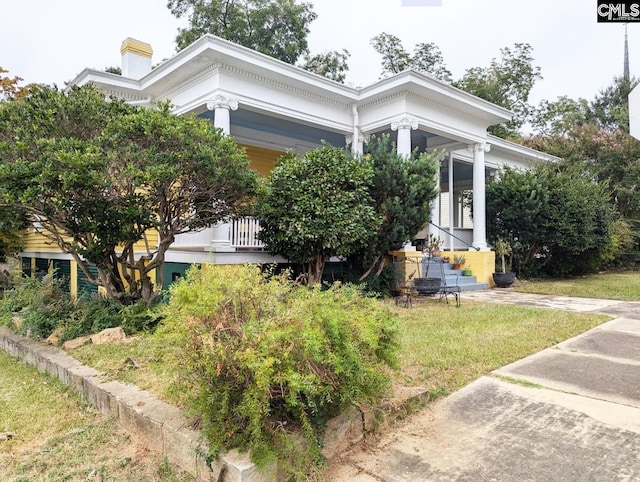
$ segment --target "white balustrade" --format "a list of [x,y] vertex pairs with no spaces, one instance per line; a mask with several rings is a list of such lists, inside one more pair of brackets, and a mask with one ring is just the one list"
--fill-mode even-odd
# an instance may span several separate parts
[[243,218],[237,219],[231,223],[231,231],[230,236],[231,246],[241,249],[263,249],[264,247],[263,243],[256,238],[257,234],[260,230],[260,224],[257,219],[250,217]]
[[256,250],[264,249],[263,243],[257,240],[256,236],[260,229],[260,224],[258,220],[250,217],[235,219],[229,223],[220,224],[200,231],[181,234],[176,236],[175,242],[170,246],[174,249],[195,249],[202,248],[206,250],[213,249],[213,251]]

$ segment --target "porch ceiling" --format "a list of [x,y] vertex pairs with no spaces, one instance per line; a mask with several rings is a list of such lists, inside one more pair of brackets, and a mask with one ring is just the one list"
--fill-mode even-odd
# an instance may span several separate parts
[[[307,143],[320,145],[324,142],[334,146],[343,147],[345,144],[345,135],[313,126],[307,125],[249,110],[241,108],[232,112],[230,117],[232,134],[235,127],[243,128],[258,132],[286,138]],[[207,111],[198,115],[198,118],[208,119],[213,123],[214,115],[212,111]]]

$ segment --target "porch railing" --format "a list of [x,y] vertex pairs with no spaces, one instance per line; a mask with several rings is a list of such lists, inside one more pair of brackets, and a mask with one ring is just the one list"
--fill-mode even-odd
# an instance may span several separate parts
[[[470,248],[476,250],[480,250],[471,244],[473,240],[473,229],[461,228],[454,228],[454,234],[450,233],[448,227],[442,227],[435,224],[431,222],[429,222],[430,225],[438,229],[441,236],[448,236],[454,239],[454,250]],[[448,243],[445,243],[444,247],[448,247]]]
[[213,248],[214,251],[257,250],[264,250],[264,244],[257,240],[256,236],[260,229],[260,224],[258,220],[251,217],[244,217],[196,232],[191,232],[178,235],[172,245],[173,248],[180,249],[194,249],[203,248],[206,250]]
[[260,224],[257,219],[250,217],[244,217],[232,221],[230,228],[230,242],[232,247],[240,249],[264,249],[264,244],[256,238],[257,234],[260,230]]

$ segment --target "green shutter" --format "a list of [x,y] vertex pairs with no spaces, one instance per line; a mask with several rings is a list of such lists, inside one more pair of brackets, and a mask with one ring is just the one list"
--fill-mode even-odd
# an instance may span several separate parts
[[[90,282],[87,278],[85,274],[80,267],[77,268],[78,282],[78,297],[86,296],[90,296],[98,293],[98,288],[96,284]],[[93,266],[87,266],[92,275],[97,276],[98,272],[97,268]]]
[[62,281],[62,287],[65,292],[70,293],[71,264],[69,260],[53,260],[54,273],[55,278]]
[[26,257],[22,257],[22,272],[25,277],[31,277],[32,273],[31,264],[31,258]]

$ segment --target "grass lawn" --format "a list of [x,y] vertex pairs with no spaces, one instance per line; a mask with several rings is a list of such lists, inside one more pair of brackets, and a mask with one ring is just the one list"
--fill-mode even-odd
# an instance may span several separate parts
[[401,366],[399,375],[407,384],[424,386],[435,396],[447,394],[500,367],[563,341],[598,325],[611,318],[607,316],[501,304],[477,303],[464,301],[461,308],[432,301],[415,304],[412,309],[394,308],[400,318],[401,328]]
[[[428,388],[433,397],[446,394],[493,370],[581,333],[607,320],[608,316],[559,311],[540,308],[463,301],[461,308],[429,300],[414,304],[414,308],[406,309],[387,302],[388,306],[398,316],[401,342],[400,366],[395,376],[398,383]],[[89,345],[69,352],[72,356],[104,373],[110,378],[132,383],[154,392],[166,401],[180,405],[180,395],[167,390],[171,381],[171,368],[167,363],[176,347],[157,336],[143,336],[126,345]]]
[[[171,468],[165,461],[143,449],[117,428],[113,422],[96,413],[57,381],[0,352],[0,433],[12,432],[16,435],[0,444],[0,472],[3,480],[19,481],[36,480],[152,480],[162,481],[191,480],[188,476]],[[384,302],[398,316],[401,347],[396,382],[400,384],[426,387],[434,398],[447,394],[500,367],[581,333],[607,320],[607,316],[521,306],[464,301],[461,308],[431,300],[416,303],[412,309],[401,308],[388,301]],[[172,392],[169,388],[176,371],[171,362],[181,349],[164,334],[137,336],[129,344],[89,345],[69,352],[85,364],[104,372],[108,378],[129,382],[154,392],[164,400],[181,406],[184,394]],[[640,275],[620,273],[569,281],[521,283],[518,289],[529,292],[631,299],[640,289]]]
[[138,480],[151,481],[177,481],[194,479],[174,469],[164,460],[130,439],[124,431],[118,429],[113,421],[107,419],[87,405],[76,395],[54,378],[40,373],[33,367],[17,360],[0,351],[0,436],[0,459],[0,471],[2,481],[84,481],[89,480],[112,481]]
[[549,294],[580,297],[623,300],[621,301],[640,301],[640,272],[624,271],[626,272],[610,272],[575,278],[556,280],[546,280],[520,281],[514,286],[514,290],[521,292],[541,294]]

